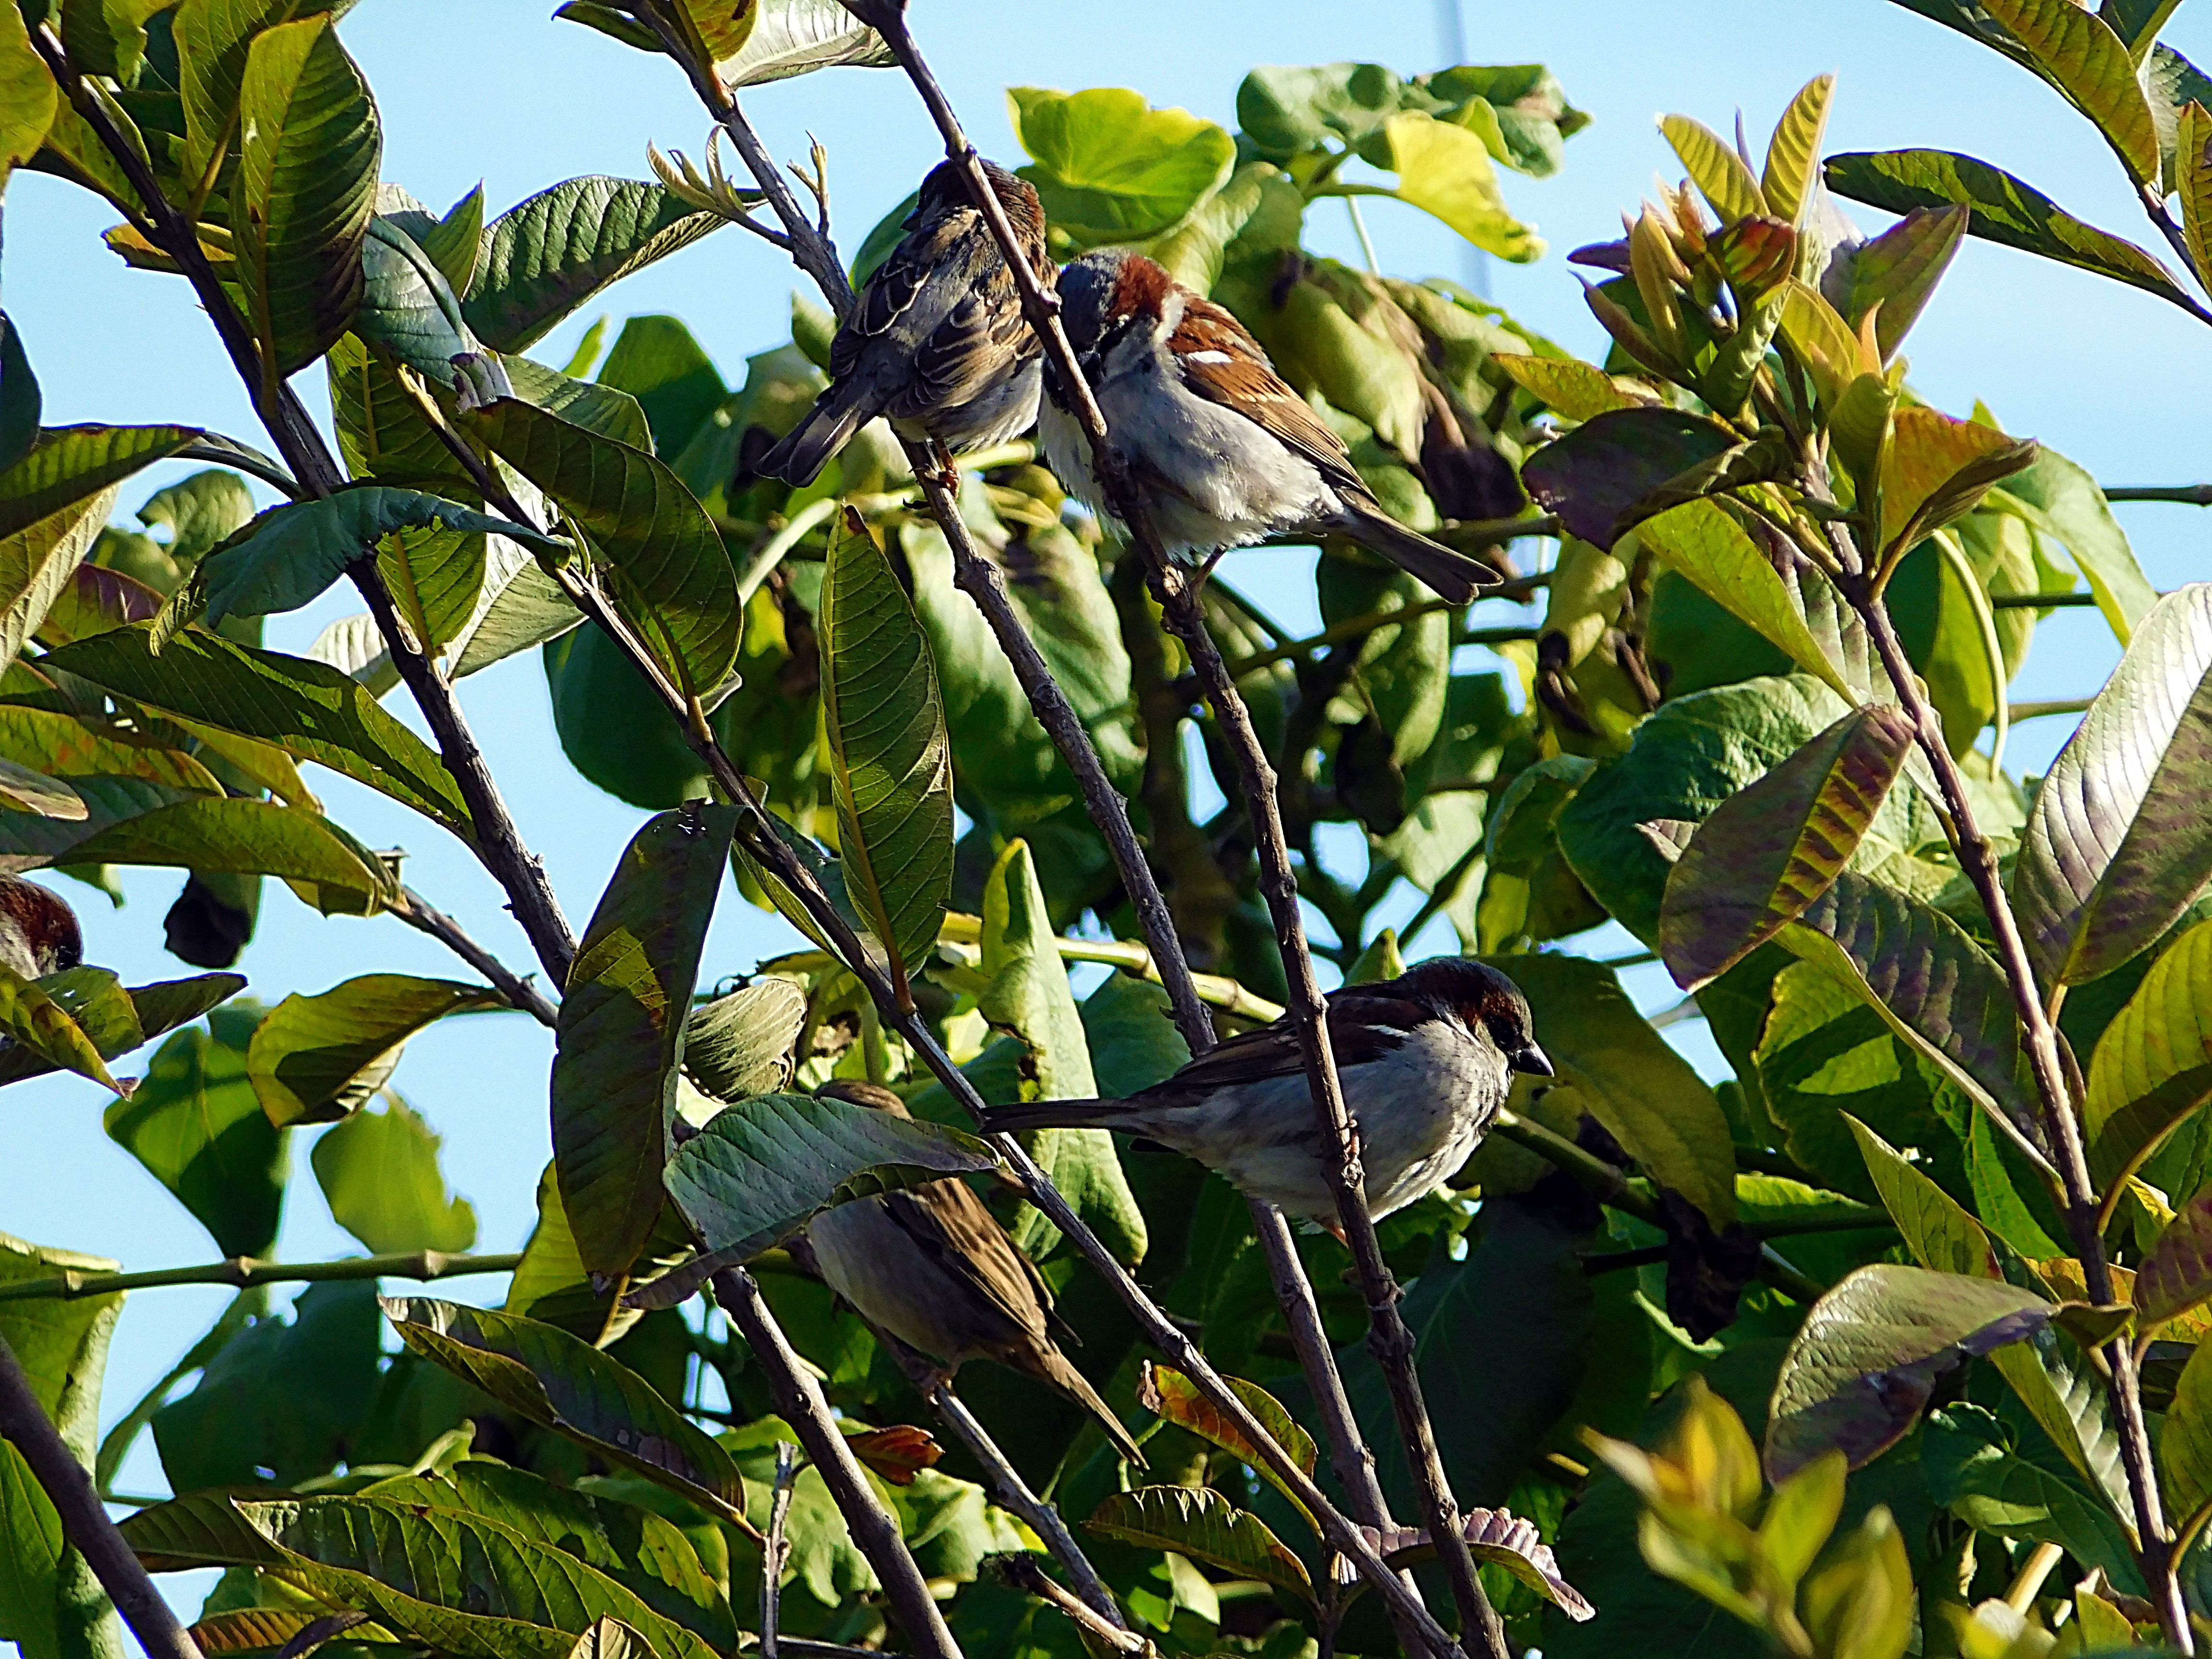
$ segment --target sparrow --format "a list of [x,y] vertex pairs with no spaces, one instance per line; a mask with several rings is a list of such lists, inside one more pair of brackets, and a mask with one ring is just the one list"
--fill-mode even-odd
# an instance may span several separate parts
[[[1157,262],[1124,248],[1092,252],[1062,270],[1058,282],[1063,325],[1152,524],[1171,553],[1208,555],[1285,532],[1346,536],[1406,570],[1454,604],[1465,603],[1492,574],[1486,567],[1402,526],[1387,514],[1353,467],[1346,444],[1275,371],[1262,349],[1231,313],[1179,283]],[[1067,389],[1049,372],[1039,430],[1054,471],[1095,511],[1109,511],[1093,471],[1089,438],[1067,410]]]
[[[1035,423],[1040,397],[1041,347],[1024,317],[1014,281],[981,212],[971,204],[963,171],[948,161],[931,170],[921,189],[903,239],[868,281],[831,343],[830,386],[796,428],[759,460],[757,472],[802,486],[811,483],[863,424],[883,415],[904,438],[933,439],[956,453],[1010,441]],[[1019,240],[1024,258],[1049,294],[1055,269],[1045,248],[1043,210],[1031,185],[987,161],[982,166]]]
[[82,960],[82,939],[78,921],[70,904],[44,886],[9,875],[0,875],[0,963],[26,980],[34,980],[79,966]]
[[[959,1178],[949,1178],[837,1205],[808,1224],[807,1240],[824,1281],[864,1319],[952,1372],[971,1358],[994,1358],[1061,1392],[1094,1414],[1121,1455],[1141,1468],[1146,1461],[1121,1421],[1058,1346],[1055,1338],[1079,1340],[1053,1310],[1050,1291],[1035,1266],[1021,1254],[973,1189]],[[825,1085],[819,1093],[907,1117],[905,1104],[888,1088],[859,1080]]]
[[[1469,959],[1433,958],[1393,980],[1344,988],[1328,995],[1327,1021],[1346,1103],[1359,1134],[1369,1213],[1376,1220],[1413,1202],[1458,1170],[1508,1096],[1514,1072],[1549,1077],[1553,1066],[1532,1036],[1530,1009],[1520,991],[1502,972]],[[1328,1173],[1339,1153],[1312,1104],[1296,1025],[1288,1017],[1228,1040],[1158,1085],[1127,1099],[1036,1101],[992,1109],[983,1121],[988,1132],[1079,1127],[1115,1129],[1178,1152],[1218,1171],[1246,1193],[1335,1233],[1339,1226]]]

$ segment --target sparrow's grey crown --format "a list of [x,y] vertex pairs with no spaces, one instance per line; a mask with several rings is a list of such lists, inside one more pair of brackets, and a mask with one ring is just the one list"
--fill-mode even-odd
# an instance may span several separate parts
[[1109,322],[1123,267],[1133,255],[1127,249],[1106,249],[1091,252],[1066,266],[1060,276],[1057,290],[1061,303],[1063,327],[1079,356],[1091,356],[1100,349]]

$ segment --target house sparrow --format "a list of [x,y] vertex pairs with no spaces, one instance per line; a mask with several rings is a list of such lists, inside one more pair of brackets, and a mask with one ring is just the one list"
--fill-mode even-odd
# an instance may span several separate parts
[[78,921],[70,904],[46,888],[11,875],[0,875],[0,963],[23,978],[33,980],[76,967],[82,961],[82,941]]
[[[1514,1071],[1550,1076],[1553,1066],[1533,1039],[1528,1003],[1507,976],[1480,963],[1453,957],[1429,960],[1395,980],[1346,988],[1329,994],[1328,1023],[1346,1104],[1359,1132],[1370,1214],[1378,1219],[1419,1198],[1461,1167],[1509,1093]],[[1126,1100],[1043,1100],[992,1109],[984,1120],[989,1132],[1058,1127],[1106,1127],[1158,1143],[1218,1170],[1248,1194],[1337,1231],[1336,1206],[1327,1174],[1338,1155],[1312,1104],[1296,1025],[1288,1018],[1229,1040],[1163,1082]]]
[[[966,1182],[951,1178],[837,1205],[811,1221],[806,1233],[815,1261],[827,1284],[867,1321],[952,1372],[970,1358],[992,1358],[1057,1389],[1093,1413],[1121,1455],[1141,1468],[1146,1461],[1121,1421],[1058,1347],[1055,1338],[1076,1339],[1053,1311],[1051,1294],[1041,1276]],[[896,1095],[876,1084],[840,1080],[819,1092],[905,1117],[908,1110]]]
[[[932,169],[921,186],[906,235],[870,279],[831,344],[831,384],[794,429],[759,459],[757,472],[801,486],[810,483],[864,423],[881,414],[907,439],[931,438],[957,453],[1017,438],[1035,422],[1039,401],[1041,348],[1023,314],[1014,281],[981,213],[972,205],[961,169],[948,161]],[[1050,292],[1055,270],[1045,249],[1043,212],[1033,186],[988,161],[983,167],[1042,285]]]
[[[1290,532],[1346,535],[1416,576],[1455,605],[1469,600],[1490,574],[1482,564],[1402,526],[1385,513],[1352,465],[1346,444],[1274,370],[1262,349],[1229,312],[1178,283],[1158,263],[1123,248],[1088,253],[1060,273],[1063,324],[1152,522],[1170,552],[1207,554]],[[1039,429],[1054,470],[1093,510],[1106,511],[1086,434],[1065,408],[1066,391],[1050,374]]]

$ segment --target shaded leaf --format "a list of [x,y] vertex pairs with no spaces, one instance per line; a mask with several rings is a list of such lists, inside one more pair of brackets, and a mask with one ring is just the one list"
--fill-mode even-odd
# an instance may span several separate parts
[[102,1119],[107,1135],[127,1150],[201,1222],[224,1257],[263,1256],[276,1240],[289,1164],[283,1135],[264,1117],[246,1077],[246,1047],[257,1012],[251,1007],[216,1012],[206,1027],[182,1030],[161,1045],[131,1098],[116,1100]]
[[805,988],[794,981],[769,975],[693,1009],[685,1020],[684,1066],[705,1093],[732,1102],[776,1091],[789,1080],[793,1066],[793,1048],[805,1023],[807,999]]
[[[1215,1407],[1182,1371],[1150,1361],[1145,1366],[1137,1397],[1145,1408],[1235,1455],[1284,1495],[1286,1500],[1310,1522],[1303,1502],[1261,1457],[1259,1449]],[[1222,1380],[1259,1421],[1276,1443],[1310,1476],[1315,1471],[1318,1452],[1314,1440],[1273,1396],[1257,1385],[1234,1376]]]
[[[112,1060],[177,1026],[197,1019],[245,988],[244,976],[223,972],[124,989],[106,970],[82,968],[47,978],[44,988],[68,1011],[104,1058]],[[0,1049],[0,1085],[47,1073],[58,1066],[24,1045]]]
[[70,862],[179,866],[197,871],[273,875],[320,890],[317,902],[327,909],[357,914],[381,906],[392,891],[392,878],[380,861],[319,813],[252,799],[187,799],[131,817],[69,848]]
[[718,76],[732,87],[763,84],[831,67],[889,67],[896,60],[874,29],[863,26],[836,0],[762,0],[750,31],[737,56],[716,65]]
[[2062,544],[2086,579],[2105,618],[2124,647],[2158,599],[2096,483],[2082,467],[2047,447],[2040,447],[2034,463],[1989,496],[1990,505],[2023,518],[2035,531]]
[[2212,921],[2189,928],[2160,956],[2099,1040],[2088,1072],[2082,1121],[2092,1173],[2099,1191],[2106,1191],[2153,1154],[2171,1132],[2212,1099]]
[[1823,285],[1847,324],[1856,330],[1870,312],[1875,313],[1877,345],[1885,363],[1893,357],[1947,270],[1970,225],[1970,210],[1961,204],[1934,210],[1915,208],[1877,237],[1838,256]]
[[2201,1343],[2192,1352],[2176,1387],[2173,1401],[2165,1417],[2157,1449],[2158,1469],[2165,1501],[2185,1539],[2212,1505],[2212,1343]]
[[358,975],[319,994],[292,994],[269,1012],[254,1032],[248,1052],[247,1073],[270,1123],[336,1121],[352,1114],[380,1088],[396,1063],[398,1049],[411,1036],[450,1013],[506,1006],[500,994],[479,986],[393,974]]
[[[30,45],[24,15],[20,9],[14,18],[0,18],[0,188],[3,188],[9,171],[38,154],[59,106],[59,93],[50,70]],[[12,374],[22,362],[20,345],[15,345],[5,372]],[[7,329],[7,340],[12,343],[15,338],[12,325]],[[11,459],[4,447],[0,447],[0,459]],[[34,407],[31,426],[37,426]]]
[[1212,1489],[1156,1486],[1109,1497],[1085,1523],[1091,1531],[1140,1547],[1171,1551],[1218,1566],[1237,1577],[1257,1578],[1310,1605],[1314,1598],[1310,1579],[1303,1564],[1257,1516],[1237,1507]]
[[598,1273],[619,1274],[636,1258],[661,1208],[665,1139],[698,960],[738,813],[735,808],[696,804],[651,819],[629,844],[580,942],[560,1007],[551,1088],[553,1142],[563,1205],[585,1267]]
[[1522,465],[1522,483],[1539,504],[1560,515],[1569,532],[1601,547],[1611,548],[1618,536],[1646,515],[1633,510],[1662,486],[1723,456],[1737,444],[1734,434],[1711,420],[1668,408],[1639,406],[1597,414],[1559,439],[1536,450]]
[[2140,1331],[2146,1334],[2157,1326],[2174,1320],[2212,1299],[2212,1193],[2201,1193],[2180,1206],[2136,1272],[2133,1298]]
[[1808,626],[1803,610],[1769,558],[1737,521],[1713,501],[1688,501],[1652,519],[1638,527],[1638,542],[1733,615],[1784,650],[1798,667],[1821,678],[1848,701],[1856,701],[1854,690]]
[[397,1096],[387,1095],[384,1111],[359,1110],[317,1139],[310,1160],[335,1220],[373,1254],[432,1251],[456,1254],[467,1251],[477,1241],[477,1215],[468,1200],[450,1195],[438,1159],[441,1139]]

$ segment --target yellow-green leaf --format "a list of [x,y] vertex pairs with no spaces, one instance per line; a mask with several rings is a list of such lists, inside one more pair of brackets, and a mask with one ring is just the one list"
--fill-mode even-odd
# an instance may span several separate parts
[[1747,164],[1724,139],[1691,117],[1671,115],[1662,118],[1659,126],[1692,180],[1726,227],[1746,216],[1769,214],[1771,207]]
[[2089,1068],[2084,1115],[2084,1128],[2093,1176],[2102,1192],[2150,1156],[2171,1132],[2212,1098],[2212,921],[2193,927],[2166,949],[2100,1037]]
[[1772,133],[1761,183],[1761,192],[1769,212],[1803,228],[1813,201],[1820,149],[1835,82],[1833,74],[1823,74],[1810,81],[1796,96]]
[[1391,117],[1385,128],[1393,170],[1399,175],[1398,197],[1435,216],[1476,246],[1500,258],[1522,264],[1540,258],[1547,246],[1530,226],[1513,216],[1506,207],[1489,154],[1480,137],[1468,129],[1416,111]]
[[2160,148],[2153,117],[2128,49],[2105,19],[2069,0],[1984,0],[1987,12],[2021,43],[2052,81],[2098,127],[2138,185],[2154,184],[2160,177]]

